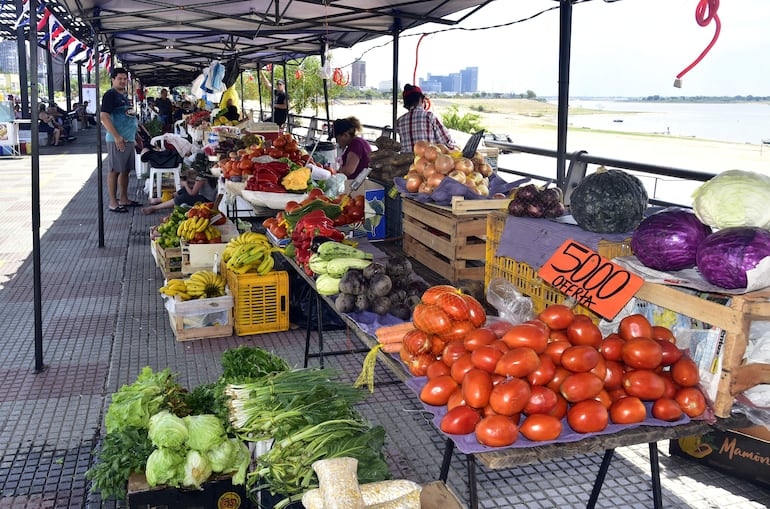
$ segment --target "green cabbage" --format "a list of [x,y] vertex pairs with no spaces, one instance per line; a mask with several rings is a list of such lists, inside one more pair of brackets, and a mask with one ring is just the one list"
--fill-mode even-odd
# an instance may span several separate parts
[[205,453],[201,453],[195,450],[191,449],[187,453],[183,469],[184,473],[182,483],[185,486],[199,488],[209,477],[212,473],[211,464]]
[[241,441],[237,439],[232,439],[230,440],[236,442],[237,451],[234,463],[238,471],[233,476],[231,481],[233,485],[243,485],[245,481],[247,471],[251,462],[251,455],[247,446]]
[[230,472],[238,467],[233,465],[238,452],[237,445],[237,440],[225,440],[218,445],[207,451],[206,453],[211,463],[212,471],[217,473],[226,472]]
[[150,417],[161,409],[165,402],[164,395],[166,388],[173,385],[173,376],[168,368],[155,374],[150,367],[144,367],[134,383],[122,386],[118,391],[112,395],[112,400],[105,417],[106,432],[121,431],[129,427],[147,428]]
[[213,414],[189,415],[183,419],[188,431],[187,444],[189,448],[199,451],[204,452],[214,448],[227,439],[224,426],[221,420]]
[[749,227],[770,228],[770,209],[767,205],[770,200],[770,177],[759,173],[739,170],[730,170],[717,175],[697,188],[693,194],[693,210],[702,223],[720,229],[731,227]]
[[152,452],[148,458],[145,469],[145,474],[147,481],[150,486],[156,486],[162,484],[167,484],[173,486],[178,486],[182,466],[185,462],[185,457],[184,452],[164,447],[159,447]]
[[188,439],[188,430],[183,420],[175,415],[167,411],[161,411],[151,417],[149,423],[148,435],[152,442],[157,447],[181,448]]

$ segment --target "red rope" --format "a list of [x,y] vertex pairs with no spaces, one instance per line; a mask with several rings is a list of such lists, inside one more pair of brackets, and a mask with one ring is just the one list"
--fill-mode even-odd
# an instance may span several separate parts
[[699,56],[688,66],[675,77],[680,79],[700,62],[712,48],[716,42],[721,32],[721,23],[717,13],[719,5],[719,0],[699,0],[696,10],[696,21],[698,25],[704,27],[710,24],[713,19],[715,23],[715,33],[711,41]]
[[413,74],[412,84],[417,84],[417,80],[416,75],[418,66],[419,58],[419,48],[422,41],[428,34],[424,33],[420,37],[416,46],[415,63]]

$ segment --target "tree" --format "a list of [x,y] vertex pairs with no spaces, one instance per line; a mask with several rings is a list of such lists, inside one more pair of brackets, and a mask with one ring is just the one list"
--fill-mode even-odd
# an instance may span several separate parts
[[526,93],[526,98],[529,99],[535,99],[537,96],[534,91],[530,90],[527,90]]
[[451,105],[447,113],[441,115],[442,122],[446,128],[453,129],[468,133],[477,132],[484,128],[479,124],[480,115],[475,113],[466,113],[462,116],[459,115],[457,106]]

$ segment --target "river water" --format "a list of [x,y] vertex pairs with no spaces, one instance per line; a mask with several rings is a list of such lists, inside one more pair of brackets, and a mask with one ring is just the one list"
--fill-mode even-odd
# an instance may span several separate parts
[[639,133],[669,134],[673,136],[686,137],[741,143],[759,144],[764,140],[770,141],[770,104],[756,102],[748,103],[690,103],[644,102],[585,99],[571,99],[570,108],[578,107],[607,111],[604,113],[580,115],[571,113],[569,119],[570,127],[583,127],[592,129]]

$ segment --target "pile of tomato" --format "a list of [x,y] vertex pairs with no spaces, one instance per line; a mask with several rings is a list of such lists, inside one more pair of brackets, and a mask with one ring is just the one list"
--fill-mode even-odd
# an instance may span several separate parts
[[461,435],[473,433],[480,443],[494,448],[512,445],[521,435],[532,441],[555,441],[562,433],[564,417],[570,429],[579,433],[601,433],[610,423],[627,424],[639,423],[650,417],[671,422],[704,414],[707,402],[699,387],[699,373],[696,363],[676,346],[675,339],[669,328],[651,325],[643,315],[631,315],[621,320],[618,332],[605,337],[589,317],[577,314],[564,305],[550,305],[534,320],[514,325],[504,321],[483,325],[451,286],[429,288],[414,312],[414,330],[404,335],[400,356],[415,376],[428,376],[419,396],[425,404],[447,408],[439,426],[446,434]]

